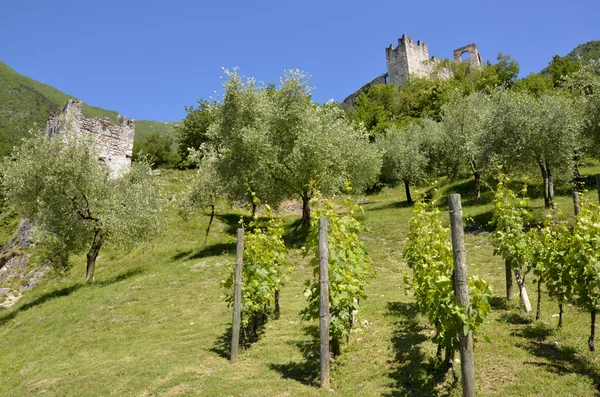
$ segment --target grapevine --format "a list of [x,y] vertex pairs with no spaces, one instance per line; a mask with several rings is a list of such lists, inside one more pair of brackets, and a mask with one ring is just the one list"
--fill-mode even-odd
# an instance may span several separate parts
[[305,282],[306,288],[304,294],[308,300],[308,306],[301,311],[302,319],[307,320],[319,318],[319,286],[318,277],[319,273],[318,250],[318,223],[320,217],[327,217],[329,222],[328,239],[329,251],[330,331],[331,349],[335,357],[340,354],[342,343],[348,339],[350,330],[355,320],[354,316],[358,310],[360,300],[366,298],[365,289],[368,283],[368,279],[374,277],[374,271],[364,245],[360,238],[362,227],[354,215],[360,207],[348,197],[343,201],[347,211],[342,214],[336,212],[331,202],[325,199],[320,200],[316,194],[311,203],[317,207],[312,213],[311,226],[304,254],[311,257],[310,263],[313,268],[313,278]]
[[[252,220],[248,226],[249,231],[245,233],[242,275],[242,308],[241,315],[242,343],[257,339],[259,330],[267,320],[269,315],[279,316],[279,292],[287,279],[292,269],[287,260],[287,251],[283,239],[283,231],[282,220],[278,217],[273,216],[270,208],[265,206],[268,220],[264,225],[257,219]],[[233,305],[233,293],[234,273],[233,269],[222,282],[222,287],[227,290],[225,300],[229,305]]]
[[[439,219],[441,212],[431,204],[421,203],[416,204],[410,224],[410,230],[404,252],[408,267],[412,270],[412,278],[405,274],[405,283],[408,289],[413,289],[417,305],[420,311],[428,316],[429,321],[435,328],[435,334],[432,339],[438,346],[437,357],[441,360],[442,349],[446,351],[446,362],[454,368],[454,353],[459,347],[459,332],[466,334],[470,331],[477,335],[480,326],[491,309],[490,302],[492,291],[488,283],[476,275],[469,277],[470,315],[458,302],[454,293],[453,278],[453,256],[449,229],[444,227]],[[458,328],[459,320],[463,320],[464,326],[462,330]]]

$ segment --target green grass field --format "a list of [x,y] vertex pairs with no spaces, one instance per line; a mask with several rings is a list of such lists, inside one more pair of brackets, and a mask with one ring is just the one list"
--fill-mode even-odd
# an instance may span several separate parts
[[[57,396],[323,396],[332,392],[318,389],[319,371],[318,346],[312,336],[317,330],[317,322],[302,322],[298,313],[306,305],[302,284],[312,271],[300,253],[297,235],[287,234],[295,244],[289,253],[295,268],[281,296],[282,318],[268,322],[260,340],[241,352],[237,365],[229,364],[227,338],[231,324],[231,311],[222,300],[218,282],[233,260],[234,234],[241,211],[220,207],[206,248],[202,246],[208,217],[203,215],[184,223],[172,208],[164,235],[126,254],[110,251],[101,251],[94,285],[84,285],[85,257],[74,257],[72,273],[61,279],[55,278],[26,294],[16,306],[0,312],[0,396],[52,395]],[[591,396],[600,394],[600,354],[588,352],[589,315],[570,306],[565,309],[564,328],[556,330],[558,306],[543,294],[541,319],[534,322],[534,315],[525,315],[517,298],[508,303],[504,299],[504,270],[502,258],[493,256],[487,223],[491,217],[491,193],[486,191],[478,204],[469,200],[472,181],[467,180],[439,186],[437,194],[443,197],[449,192],[462,192],[465,217],[467,257],[471,274],[478,273],[492,284],[495,294],[494,309],[482,327],[492,342],[478,341],[475,352],[476,373],[479,396]],[[404,291],[402,250],[412,209],[406,206],[403,188],[390,189],[362,198],[364,213],[360,218],[368,230],[363,236],[378,274],[367,289],[369,299],[361,305],[360,325],[352,332],[350,342],[332,369],[332,390],[339,396],[460,396],[460,387],[452,389],[450,373],[436,363],[431,327],[416,311],[413,298]],[[165,194],[174,198],[192,174],[179,171],[165,171],[162,175]],[[557,202],[567,216],[572,214],[567,188]],[[531,189],[535,214],[541,217],[543,204],[533,185]],[[526,282],[532,304],[538,299],[531,275]],[[286,215],[287,231],[291,231],[296,215]],[[586,176],[600,171],[596,166],[584,169]]]

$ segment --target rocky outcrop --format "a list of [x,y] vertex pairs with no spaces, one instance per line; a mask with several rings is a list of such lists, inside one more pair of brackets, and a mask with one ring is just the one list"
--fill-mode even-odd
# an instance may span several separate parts
[[51,268],[47,265],[34,267],[29,266],[29,262],[30,254],[26,251],[33,246],[31,230],[33,226],[31,222],[24,218],[20,223],[14,235],[3,248],[0,257],[0,285],[4,286],[0,290],[0,307],[8,307],[17,302],[23,292],[32,288],[48,271]]

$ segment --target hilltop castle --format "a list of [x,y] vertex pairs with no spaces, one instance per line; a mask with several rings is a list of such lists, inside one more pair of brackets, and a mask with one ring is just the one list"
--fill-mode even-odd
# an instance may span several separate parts
[[[399,86],[404,85],[410,76],[422,77],[426,77],[430,76],[434,69],[435,65],[441,61],[438,58],[429,56],[427,44],[418,40],[415,45],[412,38],[404,34],[398,41],[398,46],[396,47],[392,44],[386,48],[387,73],[382,74],[365,85],[345,99],[344,103],[354,106],[356,99],[361,92],[368,90],[372,85],[387,84],[393,84]],[[471,56],[463,61],[470,62],[471,66],[477,68],[482,67],[482,61],[476,44],[474,43],[457,49],[453,51],[455,61],[461,62],[463,54],[467,53]]]

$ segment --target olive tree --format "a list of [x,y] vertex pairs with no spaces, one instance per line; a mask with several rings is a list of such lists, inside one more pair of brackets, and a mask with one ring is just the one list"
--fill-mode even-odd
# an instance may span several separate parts
[[215,112],[215,121],[209,129],[212,141],[220,143],[214,148],[217,156],[214,166],[223,192],[231,199],[252,198],[253,193],[262,202],[277,205],[285,198],[300,198],[303,205],[302,224],[308,226],[310,222],[310,200],[314,188],[325,194],[334,194],[344,189],[346,182],[350,182],[355,191],[363,190],[376,180],[381,166],[381,156],[376,147],[369,144],[369,138],[363,127],[348,121],[342,110],[332,104],[319,105],[311,101],[307,75],[297,71],[288,71],[281,79],[278,87],[257,84],[253,79],[243,80],[235,70],[226,72],[228,78],[224,84],[224,95]]
[[445,136],[444,142],[449,157],[467,163],[474,177],[475,183],[475,198],[480,198],[481,190],[481,174],[488,162],[484,144],[486,137],[486,124],[490,108],[488,96],[480,92],[474,92],[468,96],[456,95],[442,107],[442,118]]
[[36,226],[34,235],[42,250],[55,266],[67,266],[69,254],[87,250],[86,282],[93,282],[96,259],[101,248],[108,243],[120,248],[128,248],[135,242],[146,238],[159,231],[161,204],[156,183],[151,178],[149,164],[142,162],[134,163],[129,171],[115,178],[111,178],[109,168],[99,161],[99,156],[93,138],[68,131],[58,137],[35,135],[24,142],[3,165],[2,184],[6,201],[21,210],[24,216],[32,220]]
[[385,131],[385,134],[378,137],[376,142],[383,154],[383,161],[380,179],[384,182],[395,183],[402,181],[404,183],[407,200],[408,205],[413,203],[410,186],[421,181],[425,178],[429,160],[427,149],[427,129],[430,123],[437,124],[428,119],[425,125],[418,123],[412,123],[406,128],[402,129],[395,127],[390,128]]
[[488,126],[489,134],[486,140],[487,150],[495,155],[509,169],[519,167],[525,168],[536,167],[540,170],[544,185],[544,201],[547,208],[554,206],[554,177],[572,171],[574,155],[580,151],[582,143],[581,134],[583,125],[580,113],[571,99],[560,93],[544,93],[536,98],[526,93],[505,92],[501,91],[494,95]]

